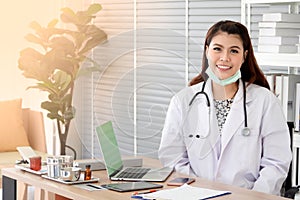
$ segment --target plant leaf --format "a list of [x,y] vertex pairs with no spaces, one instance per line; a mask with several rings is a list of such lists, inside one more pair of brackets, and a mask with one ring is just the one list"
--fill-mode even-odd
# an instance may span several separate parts
[[58,19],[54,19],[48,23],[47,27],[50,28],[54,28],[58,22]]
[[32,21],[29,25],[29,27],[37,31],[37,30],[42,29],[42,27],[38,22],[34,21]]
[[97,27],[95,26],[89,26],[87,33],[90,36],[84,45],[84,47],[80,50],[79,54],[84,54],[88,51],[95,47],[104,41],[107,40],[107,34],[103,31]]
[[54,75],[53,78],[54,83],[56,84],[60,91],[61,90],[66,90],[70,84],[72,80],[71,76],[65,72],[63,71],[57,70]]
[[53,37],[50,41],[50,43],[49,47],[51,47],[53,49],[57,49],[59,52],[59,49],[63,51],[65,54],[65,55],[69,54],[73,54],[74,56],[74,52],[76,52],[73,42],[67,38],[63,36],[55,36],[57,37]]
[[67,7],[66,8],[62,8],[61,10],[62,12],[60,17],[63,22],[66,23],[77,23],[76,20],[77,22],[77,17],[74,11],[71,9]]
[[101,4],[94,3],[96,4],[91,4],[88,9],[87,12],[90,16],[91,15],[95,14],[101,10],[102,8]]
[[41,65],[42,60],[44,55],[43,55],[34,49],[30,48],[25,48],[27,49],[23,49],[20,53],[20,56],[18,62],[18,68],[22,70],[23,71],[23,75],[28,78],[32,78],[40,81],[44,81],[47,80],[52,71],[48,68]]
[[38,44],[43,45],[43,44],[42,40],[38,37],[30,33],[31,34],[27,34],[25,37],[26,40],[30,42]]

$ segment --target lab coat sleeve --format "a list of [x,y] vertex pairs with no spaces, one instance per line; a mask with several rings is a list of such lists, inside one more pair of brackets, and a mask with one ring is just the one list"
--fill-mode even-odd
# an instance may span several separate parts
[[158,153],[159,158],[162,164],[165,166],[173,168],[178,172],[193,176],[195,175],[190,167],[189,160],[187,155],[187,151],[185,146],[181,131],[181,126],[183,117],[183,113],[181,104],[177,96],[174,96],[171,100],[166,117],[164,127],[162,132],[162,136],[160,146]]
[[284,181],[286,179],[292,157],[290,146],[290,136],[288,127],[282,110],[278,99],[272,100],[274,101],[268,102],[266,110],[261,123],[262,145],[263,149],[261,162],[259,176],[257,180],[254,185],[253,190],[279,195],[280,190]]

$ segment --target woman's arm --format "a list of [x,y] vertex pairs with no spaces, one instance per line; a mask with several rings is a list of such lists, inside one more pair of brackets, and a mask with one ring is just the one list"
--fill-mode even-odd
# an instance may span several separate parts
[[160,147],[158,153],[159,158],[163,165],[174,168],[176,171],[190,175],[195,175],[190,168],[189,160],[187,154],[186,147],[184,142],[184,138],[182,137],[181,128],[182,121],[183,117],[182,107],[179,100],[177,96],[174,96],[171,100],[166,117],[165,122],[164,129],[163,127],[161,142]]
[[264,115],[262,119],[261,128],[263,150],[262,153],[262,159],[261,159],[259,176],[257,180],[254,185],[253,189],[259,191],[279,195],[280,190],[285,179],[286,179],[292,157],[290,145],[290,135],[286,120],[283,113],[279,100],[274,97],[270,101],[265,104],[267,106]]

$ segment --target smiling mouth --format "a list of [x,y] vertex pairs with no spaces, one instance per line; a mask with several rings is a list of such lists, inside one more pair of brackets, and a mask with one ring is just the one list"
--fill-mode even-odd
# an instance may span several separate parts
[[229,66],[221,65],[217,65],[215,66],[221,70],[227,70],[232,68]]

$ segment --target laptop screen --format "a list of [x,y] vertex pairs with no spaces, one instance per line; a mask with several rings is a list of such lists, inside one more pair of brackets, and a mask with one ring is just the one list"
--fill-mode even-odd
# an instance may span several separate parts
[[117,142],[114,131],[112,126],[112,122],[110,121],[109,121],[100,126],[97,127],[96,130],[100,144],[103,156],[104,161],[106,165],[107,171],[110,178],[113,175],[123,167],[122,159],[121,156]]

